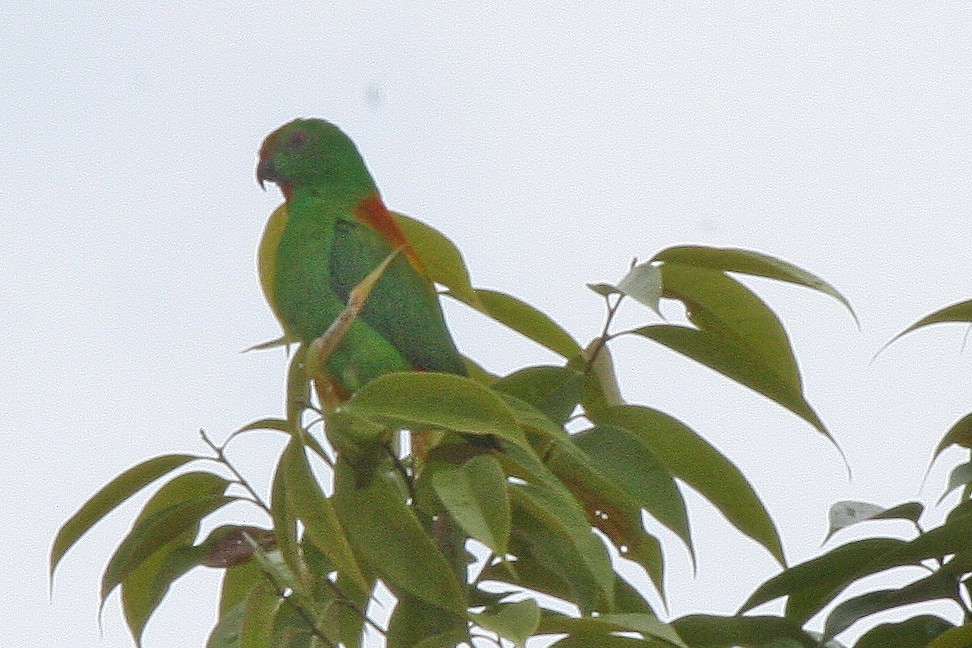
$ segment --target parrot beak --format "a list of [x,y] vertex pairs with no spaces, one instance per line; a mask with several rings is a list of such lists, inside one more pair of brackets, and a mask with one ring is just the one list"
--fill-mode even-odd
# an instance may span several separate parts
[[258,182],[262,189],[266,190],[265,185],[266,182],[277,182],[278,178],[272,160],[268,159],[261,159],[258,164],[256,172],[256,177]]

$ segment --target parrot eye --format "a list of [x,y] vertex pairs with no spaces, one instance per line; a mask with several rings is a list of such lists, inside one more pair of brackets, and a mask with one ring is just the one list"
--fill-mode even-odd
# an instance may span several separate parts
[[302,131],[296,131],[291,134],[288,140],[288,146],[294,149],[298,149],[304,146],[308,140],[308,136],[306,132]]

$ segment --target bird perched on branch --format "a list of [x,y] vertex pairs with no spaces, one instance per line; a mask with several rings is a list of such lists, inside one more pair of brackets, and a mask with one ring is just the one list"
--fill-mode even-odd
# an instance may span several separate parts
[[438,295],[421,262],[381,198],[374,181],[352,140],[333,124],[320,119],[298,119],[283,125],[266,137],[260,150],[256,176],[260,183],[273,182],[281,189],[286,202],[272,216],[260,248],[260,276],[267,298],[287,337],[308,344],[324,334],[344,309],[352,289],[395,251],[400,250],[374,285],[362,310],[324,364],[329,392],[340,402],[370,381],[386,373],[404,371],[428,371],[467,375],[466,367],[445,324]]

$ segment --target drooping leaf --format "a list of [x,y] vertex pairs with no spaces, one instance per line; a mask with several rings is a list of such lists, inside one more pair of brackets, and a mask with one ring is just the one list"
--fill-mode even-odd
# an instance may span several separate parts
[[59,530],[52,545],[49,567],[49,578],[53,580],[54,571],[65,554],[90,528],[118,506],[153,481],[199,457],[181,454],[159,456],[139,464],[127,470],[110,482],[89,499],[85,503]]
[[688,645],[694,648],[731,648],[738,645],[749,646],[771,646],[771,642],[786,639],[795,641],[797,646],[808,648],[815,648],[819,645],[817,641],[803,631],[798,624],[787,619],[773,616],[735,616],[727,617],[712,615],[690,615],[674,620],[671,624]]
[[355,557],[331,500],[323,494],[317,481],[313,475],[305,454],[297,444],[291,443],[285,452],[289,455],[284,465],[284,477],[288,502],[295,516],[303,523],[306,536],[334,565],[340,574],[357,589],[359,595],[365,595],[370,591],[371,587]]
[[466,609],[465,601],[459,584],[446,558],[425,531],[411,508],[403,500],[400,490],[391,480],[393,476],[380,469],[367,484],[359,484],[354,469],[343,461],[338,463],[335,474],[334,506],[350,545],[367,565],[386,582],[392,591],[402,591],[453,614],[464,614]]
[[532,557],[537,558],[542,555],[548,567],[556,562],[578,595],[577,602],[583,610],[613,610],[614,581],[616,577],[605,547],[593,532],[591,523],[573,499],[558,491],[529,484],[512,484],[508,485],[514,509],[514,528],[520,530],[538,549]]
[[972,412],[964,416],[951,427],[939,443],[934,452],[928,469],[945,449],[953,445],[957,445],[966,448],[972,448]]
[[504,556],[507,552],[510,529],[510,504],[507,493],[505,475],[496,459],[488,455],[477,455],[459,466],[439,468],[431,476],[434,490],[452,517],[468,535],[486,545],[498,556]]
[[967,462],[954,468],[950,474],[948,485],[939,499],[937,503],[940,504],[951,492],[972,482],[972,462]]
[[470,618],[476,625],[494,632],[500,636],[513,642],[518,647],[524,647],[527,639],[534,635],[540,620],[540,609],[534,599],[526,599],[518,602],[502,603],[489,607],[477,614],[470,614]]
[[611,613],[590,617],[578,618],[553,614],[545,615],[538,629],[541,633],[548,634],[567,633],[575,637],[600,635],[605,636],[615,632],[636,632],[642,635],[642,646],[647,639],[649,646],[672,646],[687,648],[686,644],[672,625],[662,622],[654,614]]
[[460,251],[450,240],[437,230],[422,222],[404,215],[395,213],[395,218],[410,243],[421,260],[431,279],[435,282],[444,286],[459,299],[475,307],[478,303],[478,298],[471,285],[469,275]]
[[469,379],[450,374],[407,372],[383,375],[363,386],[344,407],[354,415],[392,421],[403,426],[419,428],[434,426],[466,433],[485,435],[491,434],[522,444],[522,436],[512,413],[500,398],[489,389]]
[[909,333],[921,328],[940,323],[972,323],[972,300],[968,300],[951,305],[936,311],[920,319],[896,335],[881,349],[882,351],[900,338]]
[[763,277],[791,283],[819,291],[834,298],[847,308],[858,325],[858,319],[848,300],[831,285],[820,278],[790,263],[774,257],[753,251],[729,248],[716,248],[700,246],[678,246],[664,250],[653,257],[651,261],[673,262],[724,271]]
[[478,310],[495,320],[567,359],[571,359],[582,351],[579,344],[559,325],[543,312],[511,295],[502,292],[476,288],[477,303],[473,303],[458,294],[449,294]]
[[102,605],[113,589],[120,584],[138,567],[155,552],[188,530],[197,529],[200,519],[238,498],[221,495],[230,484],[227,480],[208,472],[194,472],[180,475],[161,488],[145,506],[146,515],[138,517],[133,528],[116,549],[109,561],[102,578],[101,597]]
[[622,556],[639,564],[644,568],[663,597],[664,563],[660,545],[657,539],[645,531],[641,516],[642,504],[615,481],[600,472],[586,453],[569,442],[551,445],[546,454],[546,465],[568,489],[572,496],[581,502],[589,523],[607,536]]
[[890,508],[881,507],[867,502],[847,501],[840,501],[831,506],[829,513],[830,526],[824,542],[830,539],[837,531],[868,520],[888,520],[899,519],[906,520],[916,523],[924,510],[924,506],[917,502],[910,502]]
[[825,622],[824,635],[828,639],[842,632],[861,619],[875,613],[910,604],[952,598],[956,592],[956,581],[938,571],[928,576],[898,589],[889,589],[873,591],[857,596],[842,602],[831,611]]
[[580,358],[573,363],[590,365],[582,391],[582,403],[585,414],[592,415],[605,408],[620,405],[624,403],[618,382],[610,349],[604,342],[603,338],[599,337],[591,341],[584,350]]
[[900,561],[888,561],[887,557],[907,545],[906,541],[892,538],[868,538],[840,546],[821,556],[788,568],[760,585],[740,608],[739,613],[744,613],[759,605],[783,596],[789,596],[786,616],[800,623],[804,622],[821,609],[851,583],[864,575],[901,565]]
[[788,337],[778,317],[756,294],[739,282],[717,271],[678,264],[667,263],[662,266],[665,296],[685,303],[688,318],[698,328],[728,339],[727,344],[747,349],[750,354],[758,357],[762,365],[797,392],[802,392],[802,382]]
[[868,630],[855,644],[854,648],[886,648],[890,646],[897,648],[925,648],[930,646],[929,642],[955,626],[938,616],[925,614],[912,617],[906,620],[895,623],[884,623]]
[[737,467],[700,436],[684,424],[663,412],[640,406],[619,406],[600,410],[594,418],[596,423],[621,427],[635,435],[667,469],[675,477],[682,480],[706,498],[740,531],[765,547],[782,565],[785,561],[779,535],[771,518],[752,487]]
[[641,443],[639,437],[623,428],[609,425],[600,425],[575,434],[571,438],[574,444],[582,450],[596,470],[613,481],[629,495],[643,508],[682,539],[694,560],[695,556],[684,500],[670,473],[645,444]]
[[660,343],[750,388],[783,406],[809,423],[839,449],[826,427],[804,397],[800,385],[787,381],[760,360],[764,357],[739,344],[728,343],[727,339],[712,332],[676,325],[650,325],[632,331],[637,334]]

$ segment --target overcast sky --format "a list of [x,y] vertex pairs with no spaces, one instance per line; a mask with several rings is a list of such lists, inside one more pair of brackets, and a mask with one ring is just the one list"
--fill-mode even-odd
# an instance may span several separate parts
[[[615,348],[625,397],[660,408],[689,423],[743,468],[778,523],[790,561],[804,560],[818,551],[831,502],[858,498],[888,505],[916,497],[931,451],[948,426],[972,408],[972,357],[961,353],[962,327],[940,327],[904,338],[871,364],[871,356],[889,337],[931,310],[972,296],[972,162],[972,9],[901,3],[759,4],[611,3],[613,8],[565,9],[554,3],[488,9],[351,3],[197,3],[196,7],[145,8],[145,3],[13,3],[3,9],[0,119],[3,125],[0,239],[0,381],[3,451],[0,455],[4,612],[0,635],[6,645],[130,647],[116,595],[107,605],[101,635],[96,620],[100,571],[145,498],[139,498],[100,526],[64,559],[49,603],[45,564],[55,529],[100,486],[141,459],[176,451],[203,452],[197,429],[219,438],[253,419],[282,413],[283,352],[238,353],[279,333],[256,284],[254,253],[265,219],[281,198],[275,188],[263,194],[254,180],[255,153],[264,134],[296,116],[321,116],[340,124],[357,142],[390,206],[436,225],[462,248],[476,285],[510,291],[549,313],[584,343],[599,331],[603,307],[584,282],[618,280],[631,260],[682,243],[746,247],[782,257],[823,276],[850,298],[863,323],[860,332],[835,300],[765,281],[749,282],[784,318],[805,377],[808,397],[845,451],[855,472],[849,483],[837,452],[804,422],[763,398],[648,342],[623,342]],[[696,496],[689,497],[701,569],[695,578],[685,549],[666,540],[671,612],[731,612],[776,568],[767,553],[738,534]],[[214,619],[217,573],[200,571],[180,581],[147,629],[145,648],[201,645]],[[496,372],[555,358],[463,309],[449,306],[448,319],[462,350]],[[263,486],[282,439],[267,434],[242,441],[233,457]],[[934,502],[959,454],[947,453],[921,495]],[[648,322],[648,312],[629,304],[624,321]]]

